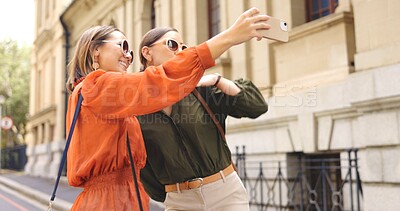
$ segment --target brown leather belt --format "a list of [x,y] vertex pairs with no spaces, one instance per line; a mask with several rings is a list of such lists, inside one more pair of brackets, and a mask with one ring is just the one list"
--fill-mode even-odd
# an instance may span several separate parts
[[[180,183],[165,185],[165,191],[167,192],[171,192],[178,191],[177,187],[179,184],[179,190],[186,190],[198,188],[202,186],[216,181],[222,178],[220,172],[218,172],[214,174],[203,178],[196,178]],[[222,170],[223,176],[227,176],[233,172],[234,172],[234,168],[233,168],[232,164],[226,168]]]

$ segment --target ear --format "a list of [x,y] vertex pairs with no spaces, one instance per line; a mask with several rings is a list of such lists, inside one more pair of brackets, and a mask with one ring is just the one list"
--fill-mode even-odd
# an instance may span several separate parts
[[98,49],[95,49],[94,52],[93,56],[94,54],[94,57],[98,57],[100,53]]
[[152,53],[150,49],[146,46],[144,46],[141,50],[141,52],[144,57],[147,61],[147,63],[150,63],[152,60]]

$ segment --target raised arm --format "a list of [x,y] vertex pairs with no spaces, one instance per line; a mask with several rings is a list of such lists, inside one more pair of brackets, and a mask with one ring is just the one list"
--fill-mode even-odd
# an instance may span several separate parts
[[83,83],[87,84],[82,89],[82,93],[85,98],[84,106],[92,110],[92,112],[105,118],[122,118],[133,115],[140,115],[153,112],[171,105],[184,97],[191,92],[199,81],[203,74],[204,70],[214,65],[213,59],[217,58],[224,52],[233,46],[239,44],[256,37],[260,40],[262,36],[257,32],[257,29],[269,29],[270,26],[265,22],[270,18],[266,15],[260,15],[258,8],[252,8],[243,13],[232,26],[199,46],[193,47],[179,53],[173,58],[165,62],[161,65],[147,68],[143,73],[117,73],[110,71],[95,71],[88,75]]

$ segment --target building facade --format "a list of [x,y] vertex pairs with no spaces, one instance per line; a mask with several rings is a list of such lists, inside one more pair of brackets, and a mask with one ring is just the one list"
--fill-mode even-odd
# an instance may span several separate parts
[[[230,79],[243,78],[251,79],[261,90],[270,107],[268,112],[256,120],[228,119],[227,138],[234,153],[236,146],[246,146],[246,153],[253,155],[258,159],[289,161],[294,153],[318,158],[326,154],[347,158],[347,149],[358,148],[359,167],[363,190],[362,210],[399,210],[400,180],[400,38],[400,1],[394,0],[222,0],[41,0],[35,0],[36,10],[36,26],[31,75],[30,104],[27,143],[28,162],[25,168],[26,173],[46,177],[55,177],[65,143],[66,65],[73,53],[75,44],[83,31],[93,25],[114,25],[125,32],[134,51],[138,52],[139,43],[144,33],[155,26],[171,26],[179,30],[188,45],[195,45],[205,41],[211,36],[230,26],[242,12],[251,7],[257,7],[264,13],[284,19],[289,23],[289,43],[266,40],[259,41],[253,40],[234,47],[221,56],[215,67],[207,70],[206,74],[217,72]],[[138,57],[129,71],[139,71]],[[342,192],[344,201],[351,196],[349,192]]]

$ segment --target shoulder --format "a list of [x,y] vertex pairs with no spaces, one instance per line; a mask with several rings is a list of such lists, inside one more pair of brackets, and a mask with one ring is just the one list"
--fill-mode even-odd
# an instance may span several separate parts
[[122,78],[123,73],[117,72],[109,72],[102,70],[96,70],[87,75],[85,79],[82,83],[83,89],[89,89],[102,84],[107,84],[107,82],[117,81],[120,80],[116,78]]
[[94,71],[88,74],[85,79],[84,81],[91,81],[95,80],[100,77],[107,73],[106,71],[102,70],[97,70],[95,71]]

